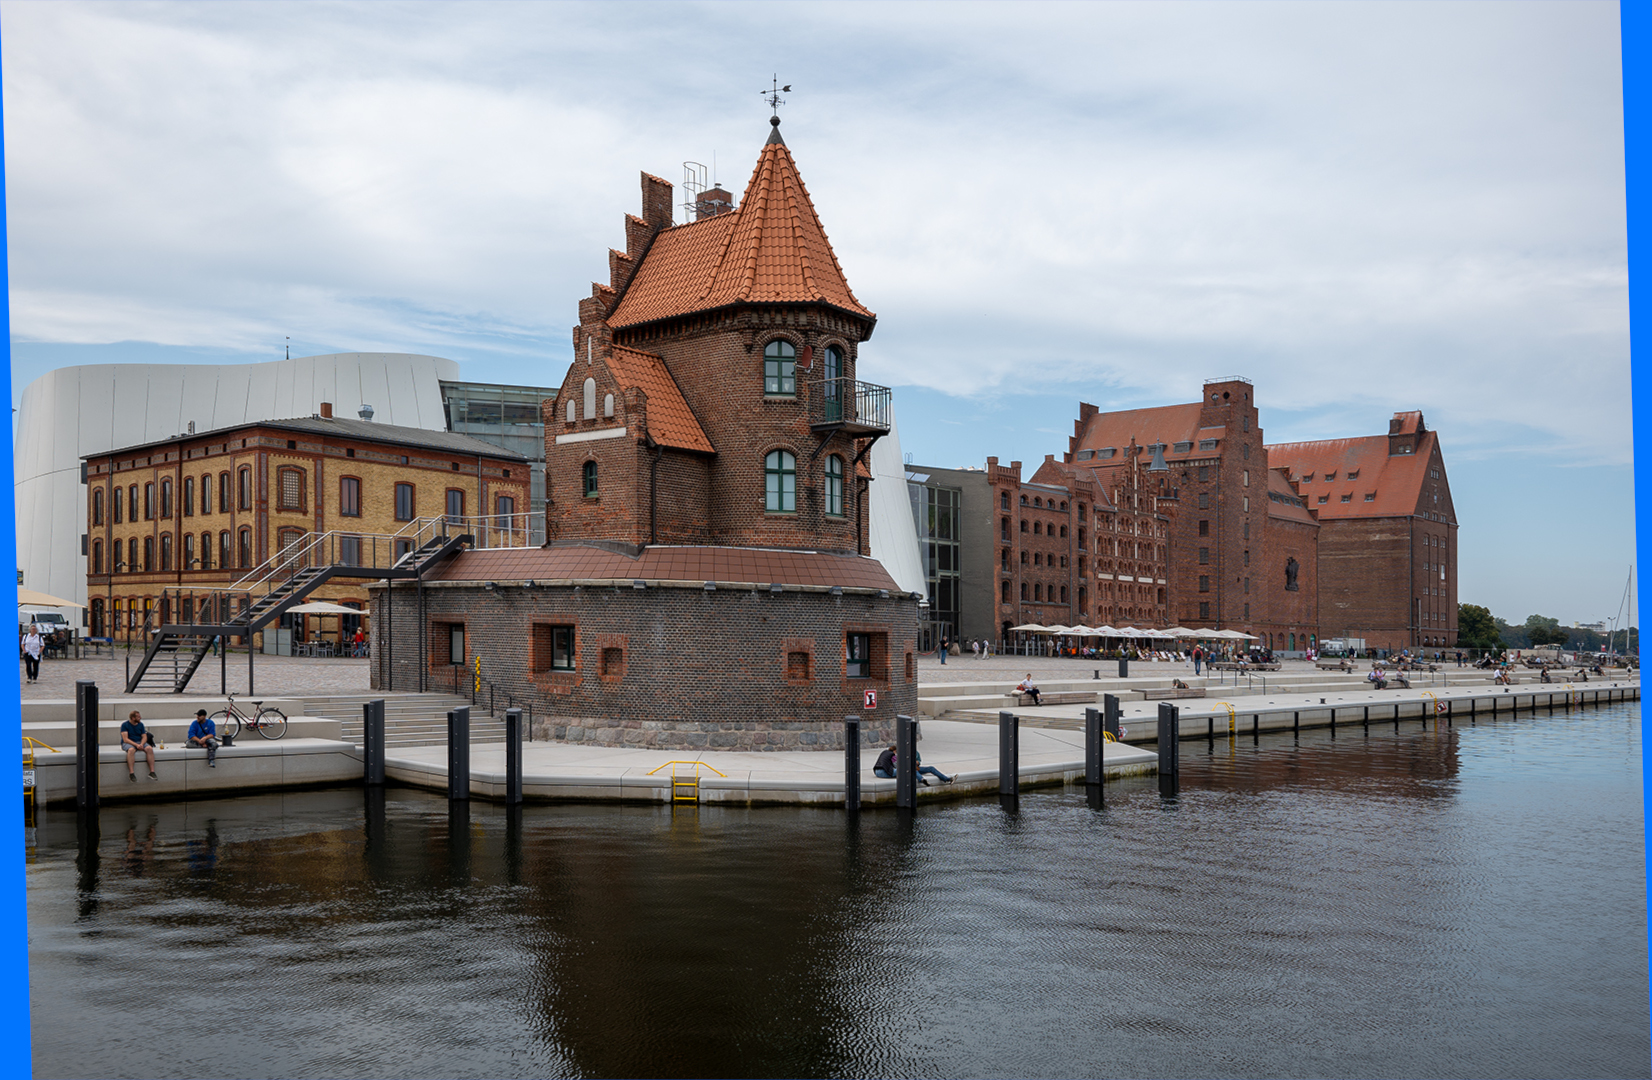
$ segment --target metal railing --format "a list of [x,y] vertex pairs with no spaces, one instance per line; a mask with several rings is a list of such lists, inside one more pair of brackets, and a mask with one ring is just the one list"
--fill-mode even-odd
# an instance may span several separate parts
[[887,387],[858,381],[848,378],[831,378],[819,380],[811,384],[810,407],[811,421],[815,423],[837,423],[854,424],[887,430],[892,427],[892,391]]

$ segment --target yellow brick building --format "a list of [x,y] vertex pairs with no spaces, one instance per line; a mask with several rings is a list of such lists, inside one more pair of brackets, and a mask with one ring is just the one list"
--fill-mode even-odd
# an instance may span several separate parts
[[[434,518],[478,535],[481,546],[525,545],[529,512],[529,464],[522,456],[467,435],[334,417],[327,403],[320,414],[306,418],[264,421],[112,450],[83,458],[88,510],[86,541],[91,635],[138,642],[147,626],[228,619],[207,606],[287,552],[311,561],[379,567],[414,549]],[[366,616],[365,578],[334,578],[317,587],[310,597],[362,610],[363,616],[284,616],[297,640],[349,637]]]

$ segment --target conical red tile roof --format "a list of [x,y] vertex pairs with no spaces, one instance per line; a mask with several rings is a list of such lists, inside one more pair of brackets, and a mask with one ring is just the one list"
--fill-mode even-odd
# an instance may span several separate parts
[[775,137],[764,148],[736,211],[659,232],[607,323],[616,329],[741,303],[822,303],[871,319],[877,317],[854,297],[786,145]]

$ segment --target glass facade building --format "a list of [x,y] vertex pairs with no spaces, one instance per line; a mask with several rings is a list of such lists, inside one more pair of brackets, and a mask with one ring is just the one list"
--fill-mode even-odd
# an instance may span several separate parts
[[440,380],[440,386],[447,431],[468,435],[518,453],[529,459],[531,486],[529,512],[530,543],[544,544],[545,478],[544,426],[540,403],[557,395],[556,388]]

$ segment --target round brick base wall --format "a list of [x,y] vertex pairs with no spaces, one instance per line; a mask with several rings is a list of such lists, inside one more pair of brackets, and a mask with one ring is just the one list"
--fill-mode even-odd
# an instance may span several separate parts
[[[760,721],[700,722],[684,721],[625,721],[600,718],[555,718],[534,722],[535,739],[594,745],[672,750],[803,751],[842,751],[844,742],[843,723]],[[875,753],[895,741],[893,717],[873,719],[867,716],[861,723],[861,747]]]

